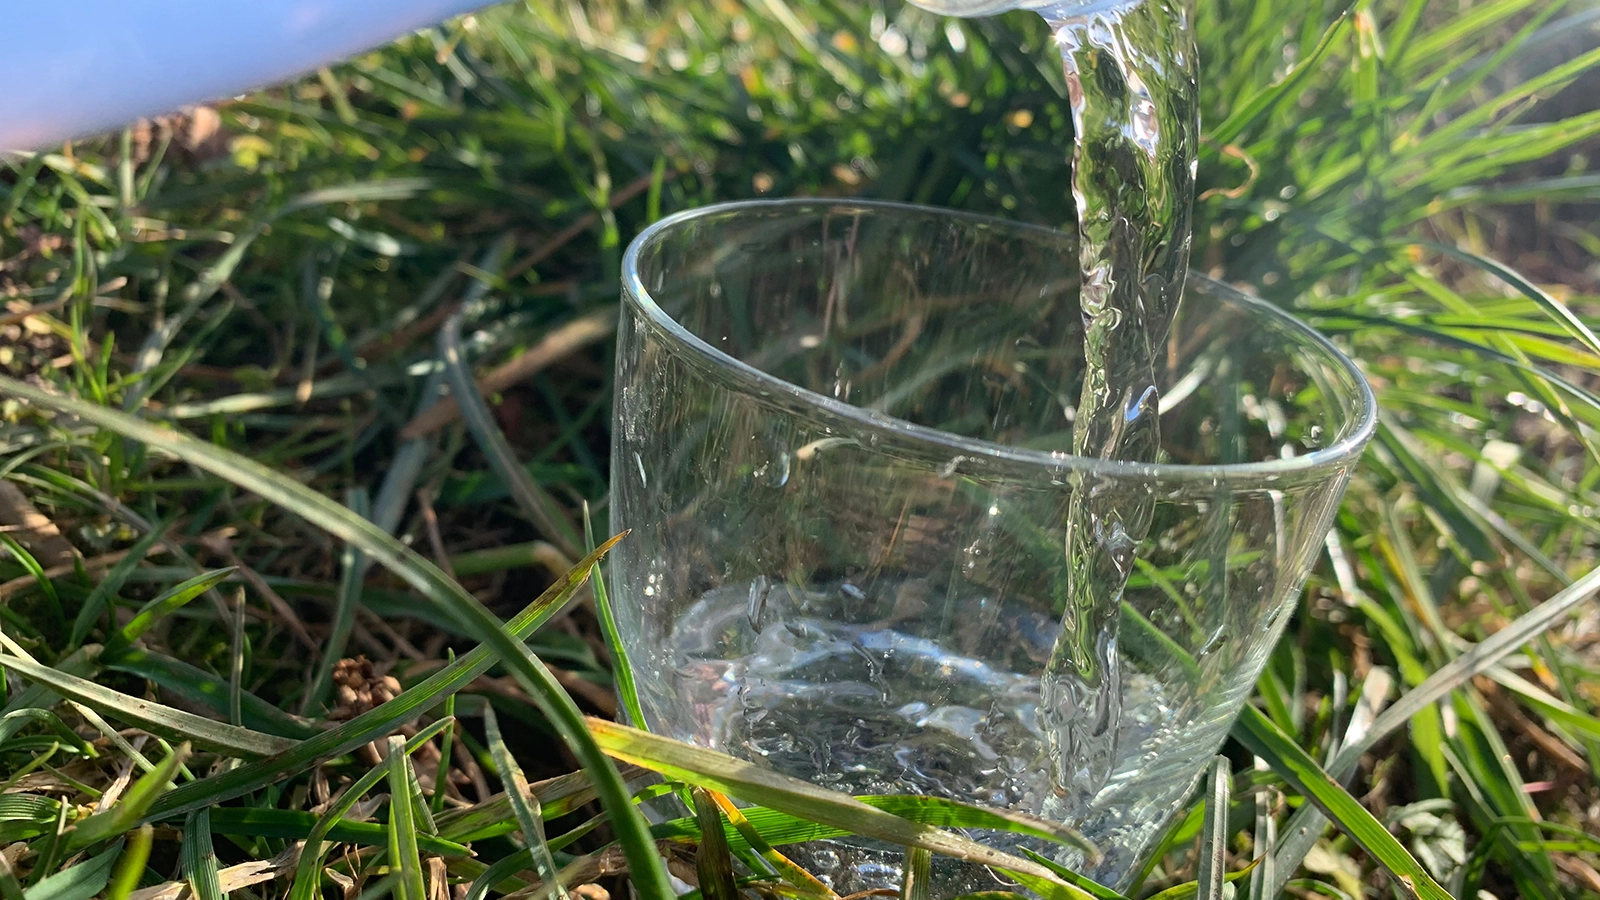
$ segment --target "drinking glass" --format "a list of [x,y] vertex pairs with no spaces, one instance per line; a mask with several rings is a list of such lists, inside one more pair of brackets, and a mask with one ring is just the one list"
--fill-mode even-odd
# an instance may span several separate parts
[[[1375,400],[1360,373],[1333,345],[1281,310],[1216,282],[1192,276],[1157,365],[1162,453],[1154,464],[1071,456],[1083,361],[1075,235],[926,207],[837,200],[732,203],[673,215],[642,233],[625,254],[612,465],[612,526],[632,531],[610,556],[616,612],[648,728],[849,793],[933,795],[1045,815],[1074,826],[1102,850],[1098,861],[1065,857],[1105,884],[1123,884],[1215,754],[1283,629],[1375,421]],[[1140,511],[1131,566],[1085,610],[1070,605],[1067,524],[1087,491]],[[1086,628],[1106,674],[1100,724],[1044,708],[1052,652]],[[894,882],[899,856],[865,842],[840,841],[806,857],[842,893]],[[986,886],[949,875],[943,893]]]

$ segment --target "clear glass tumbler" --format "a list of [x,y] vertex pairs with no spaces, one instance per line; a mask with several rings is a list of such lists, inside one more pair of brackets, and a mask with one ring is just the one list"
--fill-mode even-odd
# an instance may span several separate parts
[[[941,210],[855,201],[804,200],[717,205],[667,218],[640,235],[625,254],[612,466],[612,527],[633,531],[611,555],[614,599],[648,728],[850,793],[928,794],[1042,814],[1074,825],[1103,850],[1099,863],[1069,859],[1106,884],[1123,884],[1217,750],[1279,636],[1375,422],[1374,398],[1358,370],[1327,341],[1276,308],[1207,279],[1191,278],[1158,367],[1163,453],[1157,465],[1070,456],[1083,364],[1074,235]],[[1121,593],[1108,589],[1097,610],[1068,610],[1066,524],[1081,491],[1105,492],[1149,515]],[[1041,706],[1046,669],[1062,631],[1087,623],[1106,667],[1111,727],[1094,741],[1061,740]],[[898,857],[844,841],[811,859],[842,893],[894,881]],[[1104,765],[1061,757],[1098,746]]]

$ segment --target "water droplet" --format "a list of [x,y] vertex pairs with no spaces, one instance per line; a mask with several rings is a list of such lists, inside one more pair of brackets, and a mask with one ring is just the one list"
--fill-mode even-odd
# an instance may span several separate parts
[[963,569],[968,572],[975,571],[979,562],[986,552],[984,540],[980,538],[964,548],[963,553],[964,562]]

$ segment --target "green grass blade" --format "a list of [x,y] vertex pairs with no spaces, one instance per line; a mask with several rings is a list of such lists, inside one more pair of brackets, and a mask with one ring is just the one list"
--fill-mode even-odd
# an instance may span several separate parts
[[1069,826],[1018,811],[978,806],[940,797],[903,795],[873,795],[860,798],[867,805],[919,823],[944,828],[974,828],[1012,832],[1075,848],[1093,859],[1098,859],[1099,850],[1081,834]]
[[[1346,315],[1340,317],[1354,323],[1359,328],[1381,327],[1386,326],[1413,337],[1482,355],[1487,360],[1516,369],[1560,387],[1564,394],[1578,399],[1591,408],[1600,409],[1600,396],[1546,368],[1508,354],[1498,349],[1465,339],[1449,332],[1417,326],[1403,321]],[[1319,326],[1328,330],[1334,322],[1320,321]]]
[[97,755],[93,748],[51,711],[37,708],[26,708],[17,710],[0,717],[0,746],[5,746],[5,742],[17,732],[31,724],[39,724],[48,728],[83,756],[92,758]]
[[[376,766],[360,776],[336,798],[316,821],[306,835],[290,891],[290,900],[316,900],[320,895],[322,859],[326,848],[324,843],[335,830],[350,823],[343,822],[344,815],[369,791],[388,775],[387,766]],[[421,731],[404,744],[404,752],[408,754],[419,749],[452,720],[441,720]],[[382,836],[386,844],[388,833],[385,829]]]
[[3,218],[12,220],[20,209],[22,204],[37,181],[38,176],[45,164],[45,154],[35,153],[28,157],[26,163],[18,169],[13,162],[9,166],[16,174],[16,181],[10,190]]
[[545,541],[532,541],[463,552],[450,556],[450,568],[460,577],[464,577],[508,570],[528,566],[550,566],[558,559],[564,556],[559,549]]
[[[443,715],[446,725],[440,738],[439,758],[436,766],[434,782],[434,793],[429,802],[434,817],[443,811],[444,801],[447,795],[446,786],[451,770],[452,749],[455,741],[456,695],[452,694],[445,699]],[[447,665],[455,661],[454,650],[447,650]]]
[[1033,881],[1029,884],[1057,896],[1090,900],[1091,895],[1060,880],[1053,872],[1035,862],[1009,855],[931,826],[920,824],[868,805],[855,798],[761,768],[745,761],[611,722],[589,718],[589,727],[604,750],[617,758],[658,772],[669,778],[706,787],[805,819],[908,847],[917,847],[1003,870]]
[[386,771],[390,797],[388,822],[390,857],[399,868],[399,900],[426,900],[421,858],[417,843],[416,813],[410,793],[409,757],[405,751],[405,738],[391,735],[387,741],[387,762]]
[[1411,246],[1421,246],[1450,256],[1489,273],[1531,300],[1564,329],[1593,353],[1600,354],[1600,337],[1564,303],[1531,282],[1524,276],[1509,267],[1489,258],[1446,244],[1431,242],[1424,242]]
[[[317,815],[302,810],[242,807],[217,807],[211,814],[214,833],[250,837],[267,837],[309,841],[314,834],[320,840],[379,847],[387,846],[388,833],[385,825]],[[418,850],[445,857],[469,858],[473,852],[468,846],[431,835],[419,827],[417,835]],[[387,775],[385,767],[377,767],[378,778],[364,786],[363,794]]]
[[243,685],[246,662],[245,658],[248,652],[246,630],[246,601],[244,592],[239,590],[235,592],[235,600],[231,618],[231,633],[227,688],[227,721],[234,726],[244,726],[244,693]]
[[45,595],[50,604],[52,612],[60,625],[65,626],[65,621],[60,602],[54,583],[46,574],[45,568],[18,541],[5,531],[0,531],[0,547],[4,547],[10,554],[34,579],[37,585]]
[[[119,752],[133,761],[145,773],[155,771],[155,765],[150,763],[121,733],[102,718],[93,708],[69,698],[66,702],[93,728],[99,731]],[[188,775],[186,768],[180,767],[180,774]]]
[[[428,457],[434,449],[435,441],[430,436],[406,440],[396,452],[374,500],[371,519],[384,530],[392,534],[398,526],[405,508],[413,494],[417,480]],[[444,379],[443,371],[436,371],[430,375],[420,393],[414,414],[420,415],[435,404],[439,398]],[[455,270],[446,270],[445,275],[453,275]]]
[[1452,900],[1449,895],[1382,824],[1292,740],[1254,707],[1246,706],[1233,732],[1233,737],[1263,759],[1287,782],[1309,800],[1317,804],[1329,818],[1389,872],[1404,895],[1421,900]]
[[[596,566],[591,577],[594,603],[602,634],[612,658],[615,684],[628,724],[640,728],[646,728],[633,669],[626,647],[621,637],[601,567]],[[593,549],[594,540],[587,502],[583,510],[585,539],[589,549]]]
[[[1252,851],[1255,858],[1256,872],[1249,885],[1249,900],[1270,900],[1274,896],[1270,891],[1270,887],[1275,878],[1274,863],[1278,839],[1276,811],[1278,792],[1273,786],[1257,793],[1255,799],[1256,810]],[[1260,757],[1255,757],[1254,770],[1264,772],[1270,768]]]
[[[1465,783],[1470,799],[1466,805],[1473,818],[1482,823],[1508,819],[1533,819],[1540,815],[1521,773],[1494,721],[1479,702],[1476,691],[1463,690],[1451,696],[1451,705],[1457,715],[1457,729],[1450,742],[1443,749],[1453,772],[1469,779]],[[1511,825],[1507,832],[1519,839],[1508,843],[1504,850],[1514,879],[1524,900],[1553,900],[1560,895],[1554,887],[1558,879],[1554,862],[1547,854],[1524,850],[1524,843],[1539,841],[1537,829]]]
[[130,621],[106,642],[106,649],[113,653],[130,645],[165,617],[231,576],[236,569],[229,567],[202,573],[181,583],[142,606]]
[[544,536],[570,557],[577,556],[580,543],[575,531],[562,515],[554,499],[528,475],[516,458],[513,450],[496,424],[480,394],[466,362],[460,334],[463,312],[458,312],[446,321],[438,336],[438,351],[445,364],[448,383],[461,411],[462,419],[494,470],[505,483],[518,508],[543,532]]
[[0,821],[18,821],[29,820],[43,824],[47,819],[54,822],[59,804],[54,798],[32,793],[9,791],[0,795]]
[[567,894],[559,879],[558,869],[549,847],[543,825],[543,814],[537,798],[532,792],[521,768],[514,759],[502,736],[497,717],[491,704],[485,702],[482,709],[486,741],[512,810],[522,832],[525,847],[531,852],[536,871],[545,886],[544,896],[552,896],[559,900],[566,900]]
[[524,848],[497,861],[488,867],[473,880],[463,900],[485,900],[491,890],[508,879],[532,865],[532,855],[528,849]]
[[[117,654],[102,652],[100,661],[106,669],[137,675],[192,703],[209,708],[220,716],[229,713],[231,685],[216,675],[184,662],[143,648],[130,647]],[[256,731],[297,741],[314,737],[322,732],[307,722],[248,692],[242,692],[239,696],[242,725]]]
[[1372,727],[1362,738],[1343,747],[1328,768],[1329,772],[1341,778],[1354,771],[1361,757],[1379,741],[1400,728],[1414,716],[1444,697],[1554,625],[1600,590],[1600,568],[1588,573],[1557,594],[1436,671],[1377,718]]
[[[395,698],[335,728],[303,741],[282,757],[259,760],[176,789],[157,803],[152,815],[162,816],[185,812],[200,805],[213,804],[269,785],[385,736],[440,704],[441,699],[466,687],[495,663],[495,656],[488,648],[480,646]],[[562,610],[585,579],[587,570],[616,543],[614,538],[554,584],[507,625],[517,637],[524,638]]]
[[298,742],[219,722],[131,696],[26,659],[8,654],[0,654],[0,664],[53,691],[105,714],[155,733],[187,740],[202,748],[246,759],[262,758],[285,752],[297,746]]
[[1226,862],[1228,827],[1228,817],[1231,801],[1231,764],[1227,758],[1219,756],[1213,759],[1209,767],[1208,790],[1199,859],[1197,896],[1202,900],[1222,900]]
[[24,900],[90,900],[104,890],[112,875],[113,869],[123,850],[123,841],[118,840],[107,849],[85,861],[44,878],[23,892]]
[[[565,831],[560,835],[548,842],[551,852],[563,850],[604,824],[606,818],[602,812]],[[647,798],[643,791],[635,795],[636,799],[642,801]]]
[[[965,804],[945,798],[923,795],[861,795],[853,798],[868,806],[918,824],[950,829],[978,829],[1010,832],[1073,847],[1092,857],[1098,852],[1092,845],[1071,828],[1019,812]],[[847,835],[853,831],[761,806],[753,806],[740,811],[765,842],[774,846],[792,844]],[[693,818],[672,820],[655,827],[656,835],[699,838]],[[734,828],[726,835],[735,852],[760,846],[747,842],[740,829]]]
[[[1264,879],[1262,892],[1268,896],[1280,896],[1287,881],[1299,868],[1325,829],[1328,820],[1314,804],[1307,804],[1291,816],[1284,829],[1285,837],[1280,843],[1271,867],[1272,878]],[[1374,668],[1363,684],[1359,701],[1342,741],[1329,751],[1361,741],[1373,725],[1393,686],[1393,677],[1386,668]],[[1347,785],[1351,776],[1330,769],[1330,773]]]
[[175,777],[189,752],[188,745],[181,745],[150,771],[133,783],[118,803],[111,808],[92,815],[76,824],[68,842],[69,848],[80,848],[124,833],[132,829],[146,813]]
[[139,538],[116,564],[106,572],[84,603],[74,621],[68,641],[70,647],[81,646],[107,603],[114,597],[128,577],[148,555],[165,534],[167,526],[163,524],[151,529]]
[[802,893],[828,900],[833,900],[837,895],[817,878],[772,847],[758,829],[738,807],[725,796],[710,790],[708,794],[736,833],[745,840],[753,851],[787,881]]
[[1054,860],[1027,847],[1020,848],[1022,855],[1046,867],[1064,881],[1081,889],[1097,900],[1130,900],[1125,895],[1097,883],[1071,870]]
[[732,858],[720,810],[704,788],[692,788],[695,814],[702,837],[696,856],[696,870],[703,900],[738,900],[739,895],[734,883],[735,877]]
[[[1171,887],[1149,896],[1146,900],[1191,900],[1199,895],[1200,882],[1188,882]],[[1244,868],[1237,871],[1225,873],[1223,877],[1224,883],[1228,885],[1233,885],[1248,876],[1255,876],[1261,863],[1261,858],[1257,858]],[[1219,895],[1226,897],[1226,893]],[[1323,887],[1319,882],[1318,887]]]
[[145,824],[132,831],[123,853],[119,858],[109,884],[106,889],[105,900],[126,900],[137,887],[149,859],[154,829],[152,825]]
[[1475,34],[1495,28],[1504,20],[1539,2],[1539,0],[1493,0],[1468,9],[1459,15],[1452,17],[1424,35],[1416,38],[1411,51],[1415,56],[1425,58],[1448,55],[1450,48],[1466,43]]
[[1264,88],[1251,98],[1235,108],[1233,112],[1207,136],[1216,145],[1227,145],[1235,140],[1264,114],[1282,100],[1287,97],[1321,65],[1323,59],[1337,40],[1350,30],[1353,18],[1348,8],[1326,30],[1314,48],[1277,84]]
[[[906,850],[901,879],[900,900],[929,900],[930,892],[932,855],[927,849],[914,847]],[[708,896],[708,900],[716,899]]]
[[1508,670],[1495,665],[1486,670],[1487,676],[1514,693],[1541,715],[1578,735],[1592,739],[1600,739],[1600,718],[1585,713],[1570,704],[1551,695],[1538,686]]
[[413,763],[408,763],[407,767],[409,783],[409,790],[418,826],[418,838],[419,842],[425,838],[437,835],[437,827],[432,812]]
[[[7,713],[26,708],[51,708],[61,699],[45,685],[34,683],[10,698],[3,711]],[[95,661],[98,654],[98,646],[79,648],[58,662],[55,670],[71,674],[91,677],[98,674],[99,668]],[[18,653],[21,645],[14,645],[4,631],[0,631],[0,646],[24,658],[32,659],[24,653]]]
[[[450,839],[467,842],[489,834],[503,834],[515,828],[510,824],[514,819],[508,795],[501,794],[466,809],[448,811],[439,817],[441,835]],[[568,814],[594,801],[597,793],[585,774],[579,771],[532,784],[529,791],[539,800],[541,812],[546,820]],[[623,773],[631,785],[644,777],[654,777],[645,771],[630,766]]]
[[182,863],[183,874],[196,900],[225,900],[219,881],[217,859],[212,843],[212,831],[209,807],[203,807],[188,814],[183,828]]
[[54,821],[44,832],[41,840],[35,842],[32,848],[35,854],[32,871],[29,876],[30,885],[37,883],[47,876],[56,873],[56,866],[68,855],[64,852],[65,838],[69,809],[67,804],[62,803],[57,806]]
[[[209,401],[172,404],[150,418],[172,421],[248,413],[280,406],[289,406],[298,403],[297,388],[287,387],[268,391],[239,393]],[[308,400],[324,400],[360,394],[374,387],[389,387],[400,380],[400,373],[381,369],[368,374],[365,378],[349,374],[338,375],[317,381],[311,391]]]
[[1600,198],[1600,175],[1586,174],[1476,185],[1456,189],[1448,194],[1444,202],[1452,206],[1462,203],[1473,203],[1489,205],[1504,205],[1544,201],[1593,202]]

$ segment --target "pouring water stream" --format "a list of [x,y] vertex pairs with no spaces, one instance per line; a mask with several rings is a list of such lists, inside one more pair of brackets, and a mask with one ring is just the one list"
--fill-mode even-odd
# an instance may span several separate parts
[[[1111,0],[1104,2],[1009,3],[992,0],[915,0],[932,11],[969,17],[1015,8],[1034,8],[1049,22],[1062,57],[1073,117],[1072,190],[1078,215],[1085,378],[1074,420],[1074,453],[1082,457],[1156,462],[1160,441],[1155,365],[1177,308],[1187,268],[1199,127],[1195,44],[1181,0]],[[1068,569],[1059,630],[1041,685],[1041,723],[1051,744],[1053,796],[1045,802],[1045,814],[1071,821],[1107,781],[1114,761],[1121,689],[1117,653],[1118,609],[1137,546],[1150,526],[1153,498],[1115,491],[1089,477],[1076,478],[1063,551]]]

